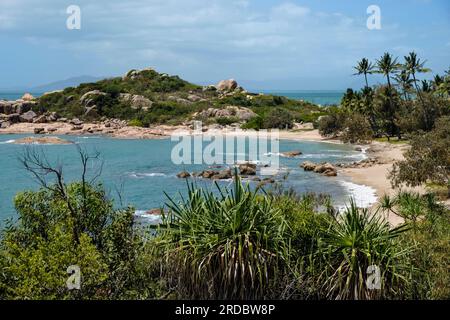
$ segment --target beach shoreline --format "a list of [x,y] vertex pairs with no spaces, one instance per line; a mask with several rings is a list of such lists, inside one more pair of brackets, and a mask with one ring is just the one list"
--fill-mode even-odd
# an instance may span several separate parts
[[[186,126],[170,126],[164,125],[147,128],[125,126],[115,129],[104,127],[104,124],[94,123],[85,123],[82,130],[78,130],[74,131],[71,124],[67,123],[54,122],[50,123],[37,124],[31,123],[19,123],[0,130],[0,135],[11,134],[34,134],[37,127],[42,128],[48,133],[40,136],[63,135],[71,135],[75,136],[88,135],[100,135],[118,139],[164,139],[168,138],[175,133],[178,135],[190,135],[195,134],[194,130]],[[394,195],[399,190],[394,190],[388,178],[388,175],[394,161],[403,159],[403,152],[409,147],[406,145],[396,145],[385,142],[376,142],[366,145],[354,145],[355,147],[360,147],[369,159],[374,158],[380,160],[381,164],[378,163],[365,167],[338,168],[339,175],[349,182],[374,189],[378,200],[385,194]],[[327,143],[342,144],[339,140],[322,137],[316,129],[314,130],[278,130],[277,137],[281,140],[322,142]],[[240,130],[220,129],[214,128],[201,133],[204,135],[210,135],[219,134],[239,136],[246,135],[251,135],[251,131]],[[393,225],[398,225],[404,221],[398,216],[390,215],[389,222]],[[425,188],[420,187],[418,188],[407,188],[411,190],[423,193]]]

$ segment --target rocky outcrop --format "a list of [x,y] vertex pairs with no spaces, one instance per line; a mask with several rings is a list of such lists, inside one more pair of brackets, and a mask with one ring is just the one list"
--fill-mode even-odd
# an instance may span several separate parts
[[179,178],[183,178],[182,179],[191,177],[191,174],[190,173],[186,171],[183,171],[177,174],[178,179]]
[[341,163],[337,165],[338,167],[343,168],[367,168],[371,167],[375,165],[380,165],[388,163],[390,163],[389,161],[385,161],[379,158],[369,158],[357,162],[345,163]]
[[233,176],[230,168],[229,168],[222,170],[217,173],[214,174],[211,178],[211,179],[216,180],[222,180],[231,179],[232,177]]
[[22,96],[21,100],[26,101],[31,101],[35,99],[30,93],[26,93]]
[[241,121],[247,121],[257,116],[258,115],[248,108],[242,107],[232,106],[228,106],[222,109],[213,108],[209,108],[199,113],[198,116],[206,118],[225,118],[234,117]]
[[6,116],[7,120],[8,121],[13,124],[16,123],[20,122],[20,114],[16,113],[12,113],[14,114],[10,114]]
[[290,151],[281,153],[281,155],[285,157],[292,158],[297,156],[302,155],[302,152],[298,150],[294,150],[296,151]]
[[20,122],[33,122],[33,121],[37,116],[36,112],[29,110],[31,111],[25,112],[25,113],[20,115]]
[[164,213],[162,209],[158,208],[154,208],[156,209],[152,209],[145,212],[145,214],[150,215],[156,215],[158,216],[163,214]]
[[238,88],[238,84],[234,79],[231,79],[227,80],[223,80],[219,82],[216,86],[216,87],[218,91],[226,92],[233,91],[237,88]]
[[324,163],[318,164],[308,161],[304,162],[299,166],[301,167],[306,171],[312,171],[323,175],[332,177],[333,176],[337,176],[337,170],[332,164],[328,163]]
[[28,137],[20,139],[14,141],[13,143],[16,144],[57,144],[61,145],[66,144],[72,144],[72,142],[61,139],[57,137]]
[[[123,76],[123,80],[133,80],[137,79],[142,76],[143,73],[148,72],[154,72],[156,71],[152,68],[144,68],[146,69],[139,70],[133,69],[129,71]],[[162,76],[164,76],[164,74],[159,75]]]
[[202,91],[205,92],[213,92],[217,91],[217,90],[216,86],[212,85],[206,85],[208,86],[203,86]]
[[150,100],[141,95],[135,95],[127,93],[121,93],[119,97],[120,100],[129,103],[132,109],[141,109],[145,111],[147,111],[152,107],[153,103],[154,102]]
[[93,91],[86,92],[80,99],[80,101],[81,105],[86,106],[90,106],[95,103],[94,98],[100,96],[104,96],[108,95],[106,93],[99,90],[91,90]]
[[239,171],[241,175],[247,176],[252,175],[252,176],[256,175],[256,164],[249,163],[239,164]]
[[0,101],[0,114],[10,114],[17,113],[21,114],[29,111],[33,108],[32,107],[36,105],[36,101],[33,101],[15,100],[17,101]]
[[78,118],[74,118],[68,122],[71,124],[77,126],[82,125],[84,122],[78,119]]
[[40,127],[36,127],[35,129],[34,127],[34,134],[44,134],[45,132],[45,128]]
[[192,104],[192,100],[191,102],[190,100],[175,96],[168,96],[167,99],[168,101],[172,101],[180,104],[188,105]]

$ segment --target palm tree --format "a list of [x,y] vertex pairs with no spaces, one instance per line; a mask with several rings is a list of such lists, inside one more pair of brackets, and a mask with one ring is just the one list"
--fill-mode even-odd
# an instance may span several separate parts
[[366,58],[362,58],[361,60],[357,62],[357,65],[353,68],[358,72],[353,75],[364,75],[366,84],[366,87],[370,87],[368,86],[368,82],[367,75],[373,73],[374,65]]
[[413,81],[413,80],[408,72],[404,70],[402,70],[400,74],[395,75],[394,80],[401,86],[405,99],[405,100],[409,100],[408,95],[408,91],[412,89]]
[[439,75],[435,75],[433,80],[432,82],[432,86],[433,90],[441,95],[441,87],[444,83],[444,77],[442,77]]
[[391,89],[391,85],[390,76],[391,74],[395,74],[399,69],[400,68],[400,64],[398,62],[398,58],[394,58],[391,54],[386,52],[376,63],[378,68],[377,72],[383,74],[387,79],[389,89],[390,87]]
[[420,100],[423,104],[423,100],[419,89],[417,83],[416,74],[419,73],[426,73],[432,71],[429,69],[424,67],[426,61],[422,61],[418,58],[416,53],[414,51],[409,53],[409,55],[404,57],[405,61],[404,69],[412,76],[415,87]]
[[[390,53],[386,52],[380,59],[376,61],[376,63],[378,70],[375,72],[382,74],[386,77],[388,86],[387,95],[388,99],[389,115],[390,113],[389,120],[389,124],[391,133],[396,133],[399,139],[401,139],[401,133],[399,127],[395,123],[395,108],[396,106],[392,104],[392,91],[391,78],[391,74],[396,74],[399,69],[401,65],[397,62],[398,58],[394,58]],[[388,138],[389,141],[389,135]]]

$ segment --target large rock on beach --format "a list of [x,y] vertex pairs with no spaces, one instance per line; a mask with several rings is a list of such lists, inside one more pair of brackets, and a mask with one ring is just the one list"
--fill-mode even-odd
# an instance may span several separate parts
[[39,127],[35,127],[34,130],[34,134],[44,134],[45,132],[45,128]]
[[37,114],[33,111],[29,111],[25,113],[20,115],[20,120],[21,122],[25,122],[32,123],[33,121],[37,116]]
[[245,176],[252,175],[256,175],[256,164],[249,163],[239,164],[239,170],[240,174]]
[[7,120],[11,123],[16,123],[20,122],[20,114],[16,113],[12,113],[14,114],[10,114],[7,116]]
[[328,163],[324,163],[318,164],[308,161],[304,162],[300,165],[305,171],[312,171],[316,173],[322,174],[322,175],[331,177],[336,176],[337,176],[337,170],[332,164]]
[[0,101],[0,114],[5,114],[7,115],[13,113],[12,102],[8,101]]

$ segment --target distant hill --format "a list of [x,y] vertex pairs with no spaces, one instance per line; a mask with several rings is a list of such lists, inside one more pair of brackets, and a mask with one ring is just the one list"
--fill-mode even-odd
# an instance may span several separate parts
[[[42,112],[55,112],[66,119],[75,117],[85,120],[96,120],[104,118],[112,118],[126,120],[134,125],[147,127],[156,124],[178,125],[193,120],[200,120],[210,124],[215,123],[223,126],[234,124],[256,129],[265,128],[285,128],[286,124],[292,127],[294,121],[299,122],[314,122],[325,112],[319,107],[311,103],[293,100],[281,96],[252,94],[246,91],[235,81],[231,79],[222,81],[216,86],[203,87],[184,80],[177,76],[160,73],[150,68],[140,70],[130,70],[126,75],[94,81],[92,77],[87,78],[83,77],[35,88],[31,91],[55,91],[65,87],[64,91],[44,95],[38,98],[36,109]],[[75,86],[75,82],[84,82]]]
[[104,77],[97,77],[85,75],[82,76],[74,77],[63,80],[57,81],[51,83],[33,87],[26,90],[33,92],[46,92],[64,89],[68,87],[76,87],[83,83],[89,83],[96,82],[100,80],[104,79]]

